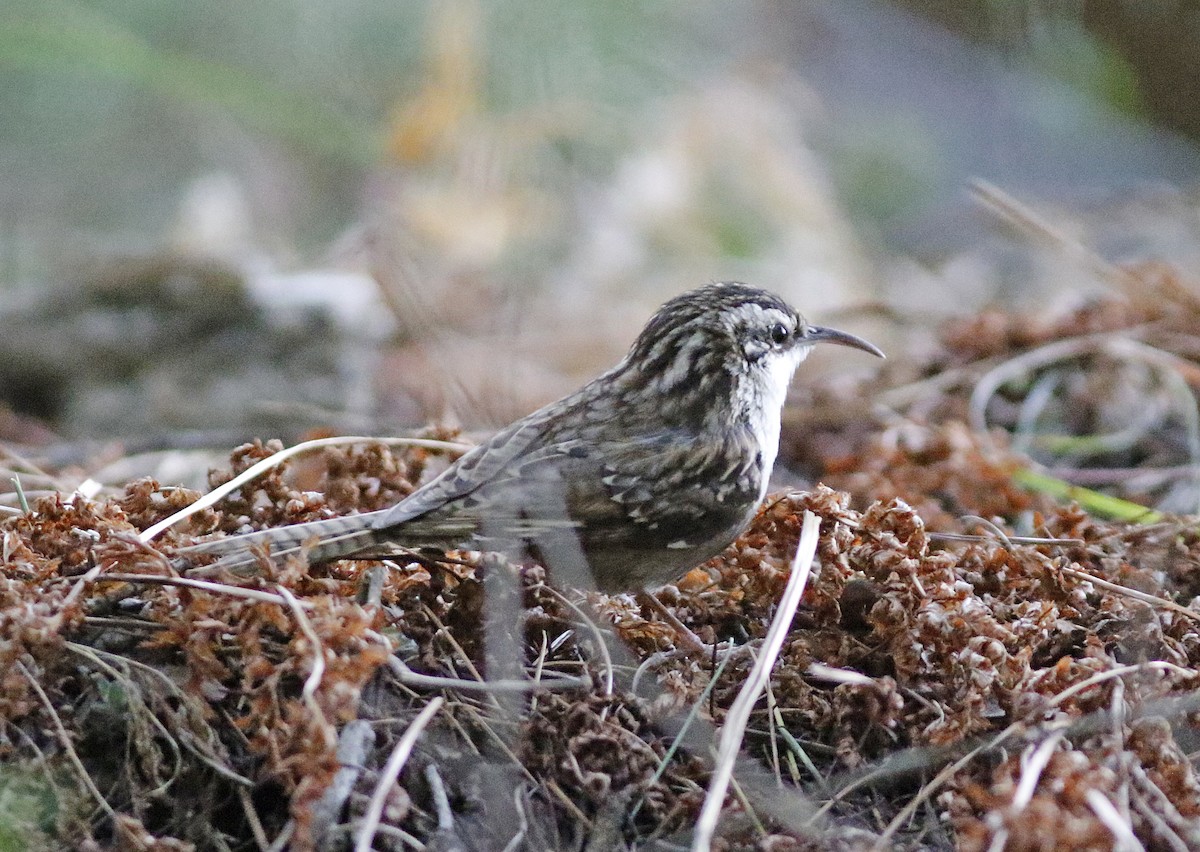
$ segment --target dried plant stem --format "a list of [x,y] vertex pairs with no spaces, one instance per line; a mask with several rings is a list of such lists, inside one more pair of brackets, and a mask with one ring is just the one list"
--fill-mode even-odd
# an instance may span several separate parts
[[1049,702],[1049,706],[1056,707],[1094,685],[1119,677],[1149,669],[1175,673],[1185,678],[1190,679],[1196,677],[1196,672],[1165,661],[1153,660],[1141,663],[1123,666],[1099,672],[1057,693]]
[[806,510],[796,555],[792,564],[791,575],[762,647],[762,652],[738,696],[727,714],[720,738],[716,766],[696,828],[692,848],[693,852],[705,852],[710,848],[732,775],[735,762],[753,707],[762,693],[787,634],[806,585],[815,555],[820,523],[816,515]]
[[1200,614],[1175,602],[1154,596],[1136,589],[1114,583],[1095,576],[1087,572],[1067,566],[1057,566],[1055,570],[1080,581],[1092,583],[1099,588],[1145,603],[1153,608],[1168,610],[1192,621],[1200,623]]
[[1058,227],[1048,218],[992,183],[981,179],[975,179],[970,182],[970,188],[973,199],[994,216],[1020,231],[1030,238],[1054,247],[1068,257],[1078,262],[1102,279],[1127,293],[1136,293],[1141,283],[1133,274],[1110,262],[1092,248],[1062,228]]
[[1113,848],[1115,852],[1134,852],[1138,850],[1144,851],[1145,847],[1139,842],[1127,820],[1100,790],[1094,788],[1088,790],[1085,794],[1085,799],[1088,805],[1113,836],[1115,842]]
[[260,818],[254,806],[249,789],[238,787],[237,792],[238,799],[254,840],[260,851],[265,852],[269,849],[270,844]]
[[442,696],[437,696],[430,701],[410,724],[395,746],[381,773],[358,831],[353,852],[370,852],[375,835],[388,797],[421,734],[444,703]]
[[528,681],[520,680],[506,680],[478,681],[424,674],[413,670],[404,662],[393,655],[388,659],[388,666],[400,682],[406,686],[433,689],[451,689],[484,693],[527,693],[541,691],[550,691],[580,689],[585,689],[591,684],[587,679],[579,677],[561,676],[548,681],[541,679]]
[[19,659],[15,665],[34,691],[52,721],[55,734],[70,764],[77,774],[81,785],[113,822],[115,829],[117,826],[117,813],[107,801],[95,784],[75,749],[72,740],[52,702],[38,681],[28,669]]
[[[980,435],[988,435],[987,408],[990,400],[1007,382],[1053,363],[1102,352],[1115,359],[1145,364],[1156,370],[1162,385],[1169,393],[1184,421],[1189,464],[1195,478],[1200,482],[1200,404],[1191,388],[1200,384],[1200,367],[1190,361],[1127,336],[1108,331],[1054,342],[1023,353],[996,366],[978,380],[971,393],[968,416],[972,428]],[[1134,440],[1137,435],[1129,435],[1125,440]],[[1143,432],[1150,426],[1142,424]]]
[[1038,783],[1054,752],[1063,738],[1065,732],[1059,730],[1053,732],[1037,746],[1027,750],[1021,757],[1022,772],[1011,802],[1011,807],[1017,812],[1024,810],[1032,799]]
[[319,636],[297,598],[284,585],[278,585],[277,589],[291,611],[302,633],[312,647],[312,669],[304,684],[302,691],[302,698],[315,723],[319,725],[327,748],[332,749],[336,742],[336,733],[333,725],[325,715],[316,699],[316,694],[325,672],[325,654],[324,647]]
[[[280,595],[249,588],[196,579],[145,574],[109,573],[94,578],[96,582],[109,581],[179,586],[212,592],[218,594],[285,606],[289,606],[288,601]],[[310,609],[314,606],[310,601],[297,600],[296,605],[303,609]]]
[[139,535],[142,541],[151,541],[165,530],[193,514],[213,505],[232,492],[295,455],[326,447],[356,444],[382,444],[390,446],[410,446],[449,452],[461,452],[471,449],[469,445],[430,439],[408,438],[385,438],[353,436],[312,440],[284,449],[255,464],[228,482],[214,489],[184,509],[147,528]]
[[892,839],[899,830],[916,812],[919,807],[938,792],[946,782],[978,756],[994,749],[1007,739],[1024,731],[1026,727],[1020,723],[1014,723],[1006,728],[991,740],[972,749],[957,760],[946,766],[914,795],[891,821],[877,839],[872,848],[872,852],[884,852],[893,848]]
[[547,585],[543,588],[564,605],[573,611],[582,624],[588,628],[594,638],[603,668],[603,694],[610,697],[613,693],[614,685],[613,663],[607,644],[601,631],[592,618],[579,606],[551,586]]

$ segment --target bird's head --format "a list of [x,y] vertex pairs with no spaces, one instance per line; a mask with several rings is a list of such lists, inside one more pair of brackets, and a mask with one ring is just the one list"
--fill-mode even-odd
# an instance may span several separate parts
[[703,396],[731,396],[747,383],[763,396],[781,403],[795,369],[817,343],[824,341],[848,346],[882,357],[883,353],[870,342],[849,333],[808,323],[800,313],[775,294],[737,282],[714,283],[679,295],[662,306],[648,323],[632,346],[625,363],[637,369],[646,385],[663,394],[679,394],[687,388]]

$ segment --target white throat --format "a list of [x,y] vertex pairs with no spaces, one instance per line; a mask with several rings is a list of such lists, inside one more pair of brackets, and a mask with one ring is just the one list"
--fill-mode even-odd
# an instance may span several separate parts
[[812,345],[798,345],[788,352],[767,357],[754,381],[750,383],[755,387],[750,393],[755,397],[747,400],[747,411],[749,424],[761,452],[762,464],[762,477],[760,487],[759,502],[765,497],[774,463],[777,458],[781,427],[781,415],[791,380],[800,363],[806,358],[811,350]]

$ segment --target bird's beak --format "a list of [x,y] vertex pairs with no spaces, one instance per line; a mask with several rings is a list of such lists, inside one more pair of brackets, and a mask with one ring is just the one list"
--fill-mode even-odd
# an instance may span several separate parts
[[813,342],[826,341],[852,347],[872,354],[882,358],[887,357],[879,348],[862,338],[849,333],[830,328],[809,325],[803,338],[804,342]]

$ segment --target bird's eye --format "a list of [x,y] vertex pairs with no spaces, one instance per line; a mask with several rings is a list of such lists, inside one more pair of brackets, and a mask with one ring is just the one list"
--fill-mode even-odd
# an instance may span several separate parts
[[770,329],[770,338],[773,344],[779,346],[787,342],[791,336],[790,331],[784,323],[777,323]]

